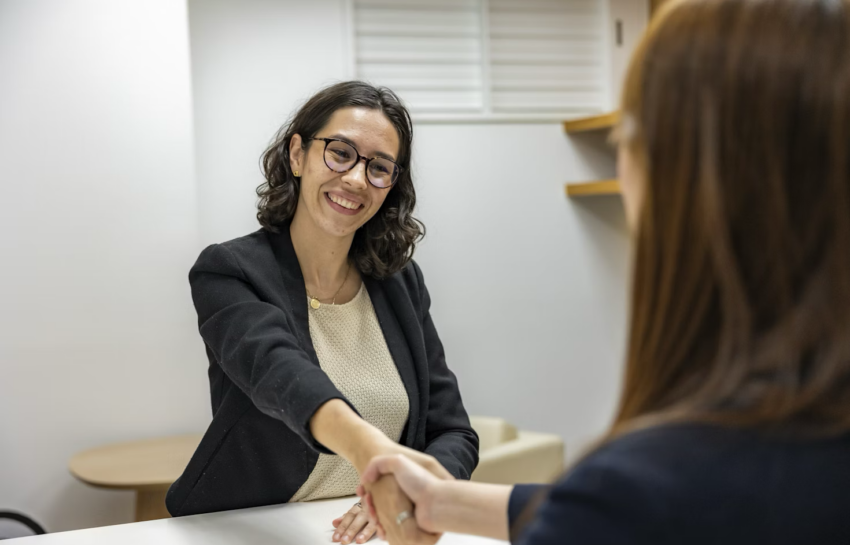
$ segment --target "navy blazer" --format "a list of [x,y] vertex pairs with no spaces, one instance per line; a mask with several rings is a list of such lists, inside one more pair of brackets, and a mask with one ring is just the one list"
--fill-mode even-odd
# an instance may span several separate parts
[[[206,345],[213,420],[181,477],[170,487],[165,501],[170,514],[178,516],[287,502],[306,480],[318,460],[319,453],[333,454],[311,436],[308,423],[319,406],[332,399],[346,400],[319,365],[309,332],[305,284],[286,224],[278,234],[264,230],[204,249],[189,275],[201,335]],[[363,278],[390,351],[409,398],[409,417],[399,443],[432,455],[456,478],[468,479],[478,463],[478,438],[469,423],[454,374],[447,368],[442,345],[429,313],[430,299],[419,267],[413,261],[401,271],[383,280]]]
[[[633,433],[617,439],[585,458],[565,478],[550,489],[529,485],[515,486],[508,506],[513,541],[527,545],[553,544],[590,545],[718,545],[810,545],[850,545],[850,434],[830,439],[806,440],[755,431],[692,424],[661,427]],[[532,521],[524,527],[517,527],[524,509],[531,509]],[[534,515],[535,496],[545,498]]]

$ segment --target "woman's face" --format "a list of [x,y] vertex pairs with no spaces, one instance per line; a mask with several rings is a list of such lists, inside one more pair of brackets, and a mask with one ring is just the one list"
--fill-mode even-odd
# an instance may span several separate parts
[[325,142],[318,140],[310,141],[306,150],[302,149],[303,137],[330,138],[343,140],[353,146],[361,157],[370,158],[378,156],[397,161],[399,150],[399,137],[394,127],[384,114],[377,110],[357,107],[339,109],[333,114],[327,124],[315,135],[294,135],[290,142],[290,165],[293,171],[300,173],[301,183],[299,198],[295,216],[307,214],[312,224],[329,235],[339,237],[353,236],[354,232],[375,215],[382,205],[390,189],[377,188],[367,181],[364,161],[360,161],[349,171],[342,173],[333,172],[326,164],[324,158]]

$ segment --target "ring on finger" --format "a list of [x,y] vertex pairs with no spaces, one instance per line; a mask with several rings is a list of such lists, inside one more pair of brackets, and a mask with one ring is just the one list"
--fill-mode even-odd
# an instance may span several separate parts
[[412,515],[409,510],[404,510],[406,511],[403,511],[397,515],[396,520],[397,525],[401,525],[407,520],[412,517]]

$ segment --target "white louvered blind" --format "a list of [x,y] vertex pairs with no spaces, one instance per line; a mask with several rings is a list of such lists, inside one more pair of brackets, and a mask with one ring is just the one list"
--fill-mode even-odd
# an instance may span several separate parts
[[569,116],[595,112],[603,108],[606,93],[605,66],[604,0],[353,0],[355,63],[356,77],[392,88],[405,100],[414,116],[454,115],[486,117]]
[[413,112],[480,112],[483,100],[481,24],[479,0],[355,0],[354,21],[357,77],[389,87],[403,97]]
[[545,112],[569,114],[585,113],[595,111],[601,107],[605,94],[604,32],[602,2],[598,0],[489,0],[489,16],[492,105],[493,112]]

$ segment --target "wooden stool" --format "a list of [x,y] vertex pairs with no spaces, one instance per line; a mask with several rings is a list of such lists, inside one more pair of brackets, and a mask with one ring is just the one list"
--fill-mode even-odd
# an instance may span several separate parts
[[189,435],[140,441],[104,446],[77,454],[69,462],[69,470],[79,480],[93,486],[111,489],[136,490],[135,521],[153,520],[170,517],[165,505],[165,496],[169,487],[182,473],[201,440],[202,434]]

